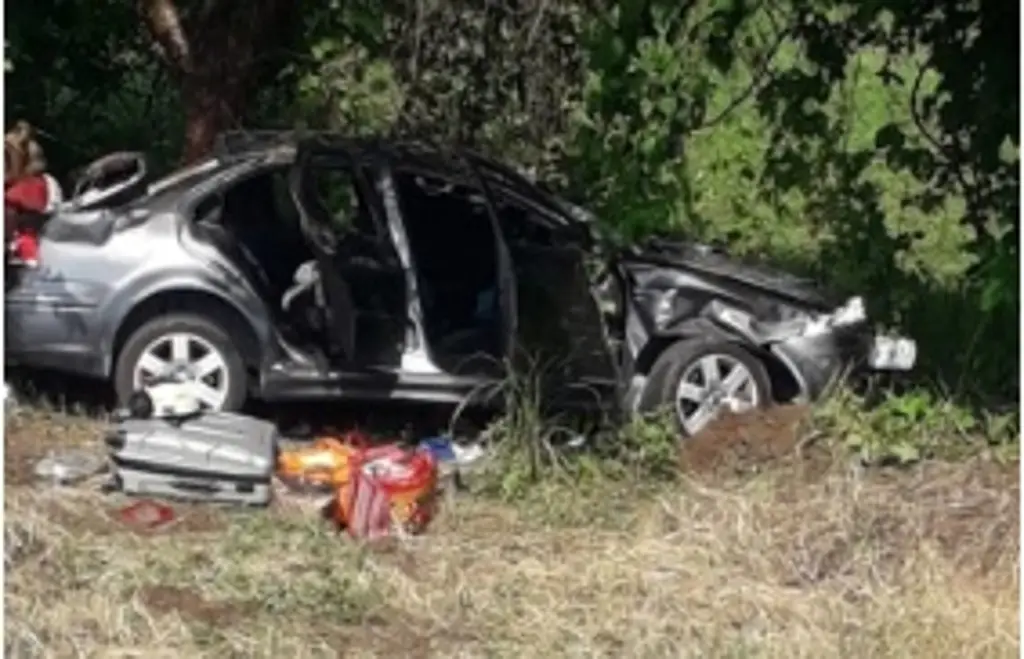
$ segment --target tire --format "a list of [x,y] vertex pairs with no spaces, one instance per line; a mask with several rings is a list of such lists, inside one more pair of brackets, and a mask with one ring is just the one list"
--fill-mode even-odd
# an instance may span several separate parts
[[[715,358],[720,365],[731,363],[745,368],[748,382],[740,393],[742,397],[752,396],[752,407],[764,407],[770,405],[772,400],[771,382],[764,363],[754,354],[737,343],[713,339],[699,338],[679,341],[668,347],[657,359],[653,365],[648,378],[648,382],[640,398],[637,411],[643,414],[650,414],[670,406],[677,427],[685,438],[698,433],[711,421],[721,415],[722,408],[715,409],[708,421],[696,428],[686,423],[682,417],[682,412],[677,405],[677,397],[683,376],[691,377],[694,369],[700,369],[704,359]],[[731,370],[721,376],[723,383],[729,376]],[[687,403],[685,407],[696,407],[696,403]],[[698,421],[691,412],[687,417]]]
[[[113,380],[119,404],[124,405],[135,389],[135,371],[146,353],[152,357],[174,349],[175,340],[180,347],[181,336],[189,337],[189,355],[197,355],[191,366],[217,367],[215,371],[211,370],[203,382],[208,385],[207,393],[216,390],[218,403],[211,404],[212,395],[207,398],[206,407],[225,411],[237,411],[244,405],[248,392],[247,372],[241,355],[226,330],[213,320],[203,316],[189,313],[172,313],[154,318],[137,328],[127,339],[119,353],[114,367]],[[210,354],[216,355],[212,360],[202,361]]]

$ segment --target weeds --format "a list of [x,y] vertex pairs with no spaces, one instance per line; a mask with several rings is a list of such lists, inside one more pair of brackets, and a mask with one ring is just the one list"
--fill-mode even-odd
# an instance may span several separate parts
[[498,386],[487,394],[501,397],[504,412],[486,431],[491,458],[480,480],[481,490],[509,499],[520,497],[532,486],[543,479],[565,481],[571,477],[571,467],[563,449],[576,435],[561,417],[545,415],[543,400],[542,370],[535,368],[523,372],[507,368],[508,374]]
[[[688,446],[693,440],[682,443],[668,414],[653,418],[634,418],[621,425],[598,421],[586,435],[587,441],[578,445],[570,440],[583,437],[578,429],[564,417],[544,414],[542,380],[535,372],[528,376],[508,377],[501,386],[505,412],[488,430],[492,459],[479,491],[499,496],[503,500],[543,501],[546,496],[540,483],[573,488],[581,496],[620,484],[653,489],[680,479],[680,446]],[[795,452],[809,444],[807,436],[818,439],[827,452],[851,452],[864,466],[909,465],[928,459],[965,460],[980,455],[1002,461],[1015,460],[1019,454],[1019,413],[978,413],[922,389],[886,394],[873,403],[843,388],[813,411],[809,428],[789,442],[763,437],[764,432],[751,432],[745,442],[771,442]]]
[[492,423],[485,432],[491,458],[478,481],[480,492],[495,495],[506,501],[531,497],[542,483],[571,487],[582,492],[616,482],[659,483],[674,480],[678,473],[678,442],[669,420],[665,418],[650,420],[635,419],[621,426],[606,418],[574,418],[567,414],[551,412],[546,402],[545,373],[554,367],[531,361],[528,368],[505,367],[506,376],[499,384],[478,395],[501,399],[503,414]]
[[[111,522],[104,512],[119,504],[92,491],[6,485],[6,651],[11,656],[119,656],[126,653],[172,657],[261,656],[725,656],[792,657],[1016,656],[1018,649],[1018,483],[1016,470],[976,460],[909,469],[898,478],[852,477],[843,464],[831,465],[811,479],[784,463],[752,480],[704,481],[676,475],[674,482],[646,491],[639,471],[614,471],[598,446],[592,451],[562,450],[560,473],[542,463],[538,481],[524,488],[512,505],[487,497],[458,497],[448,503],[424,537],[387,548],[363,548],[280,505],[273,510],[232,514],[214,510],[203,525],[181,523],[159,534],[142,536]],[[50,430],[58,415],[27,412],[5,438],[8,453],[44,452],[99,432],[93,421],[62,420],[63,433]],[[640,425],[623,440],[636,443],[615,460],[652,460],[663,439],[651,426]],[[586,456],[601,468],[588,480],[571,468]],[[505,447],[525,447],[507,435]]]
[[815,416],[820,430],[836,442],[855,453],[865,465],[910,464],[929,458],[962,459],[986,451],[1002,459],[1013,457],[1019,450],[1019,413],[1002,414],[985,413],[978,415],[948,399],[940,398],[925,390],[914,390],[903,394],[886,394],[878,404],[868,405],[864,400],[847,391],[843,391],[820,407]]
[[[495,455],[479,481],[483,495],[451,499],[424,537],[382,551],[360,546],[285,507],[236,515],[214,510],[203,523],[181,523],[158,535],[141,537],[111,521],[105,511],[118,504],[94,492],[19,486],[9,470],[6,488],[6,649],[11,656],[108,656],[125,650],[164,656],[478,656],[747,656],[770,657],[875,656],[1016,656],[1019,481],[1014,470],[988,461],[932,462],[893,479],[851,474],[842,461],[825,465],[811,477],[783,460],[754,478],[702,479],[680,472],[678,440],[665,419],[602,426],[582,448],[571,441],[584,426],[569,417],[545,414],[541,381],[536,377],[505,382],[507,413],[488,429]],[[817,413],[817,430],[847,433],[820,442],[849,450],[848,434],[884,431],[892,438],[915,428],[914,442],[949,433],[958,424],[987,444],[996,437],[997,421],[968,425],[954,410],[896,400],[869,410],[858,398],[838,398]],[[98,441],[97,421],[27,408],[6,426],[7,470],[63,445]]]

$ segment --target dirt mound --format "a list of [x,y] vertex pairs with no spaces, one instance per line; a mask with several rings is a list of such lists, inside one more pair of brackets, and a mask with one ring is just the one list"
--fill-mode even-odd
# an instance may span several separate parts
[[684,441],[681,450],[681,463],[684,471],[696,474],[716,474],[725,472],[744,473],[758,470],[765,465],[791,455],[810,436],[807,422],[810,416],[810,409],[805,406],[782,406],[741,415],[731,415],[718,419],[697,435]]

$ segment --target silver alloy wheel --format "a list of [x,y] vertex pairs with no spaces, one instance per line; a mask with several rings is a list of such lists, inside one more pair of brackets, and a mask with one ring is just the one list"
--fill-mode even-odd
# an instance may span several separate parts
[[760,393],[752,373],[741,361],[727,354],[716,353],[703,356],[688,366],[681,376],[677,388],[675,405],[677,415],[687,434],[694,435],[702,430],[725,410],[740,413],[755,409],[760,403]]
[[154,381],[165,380],[193,383],[197,395],[203,406],[212,409],[221,409],[226,402],[230,389],[229,374],[226,360],[222,353],[207,340],[191,332],[177,332],[162,336],[150,343],[142,352],[133,370],[133,389],[139,389]]

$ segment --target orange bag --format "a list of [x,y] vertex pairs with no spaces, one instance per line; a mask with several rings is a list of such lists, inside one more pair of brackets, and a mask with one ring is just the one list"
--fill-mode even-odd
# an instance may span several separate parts
[[394,445],[360,451],[351,464],[350,478],[338,488],[333,508],[336,522],[348,528],[355,535],[361,535],[364,529],[374,525],[373,521],[362,519],[363,512],[372,516],[376,505],[370,505],[366,512],[357,503],[357,498],[363,491],[370,490],[370,500],[375,504],[382,498],[390,510],[391,521],[410,533],[421,533],[431,521],[435,512],[437,481],[437,464],[432,455],[425,451],[409,452]]
[[279,453],[277,464],[277,476],[293,486],[311,486],[315,488],[334,489],[348,482],[350,475],[350,466],[354,458],[361,450],[334,437],[325,437],[316,439],[311,446]]

